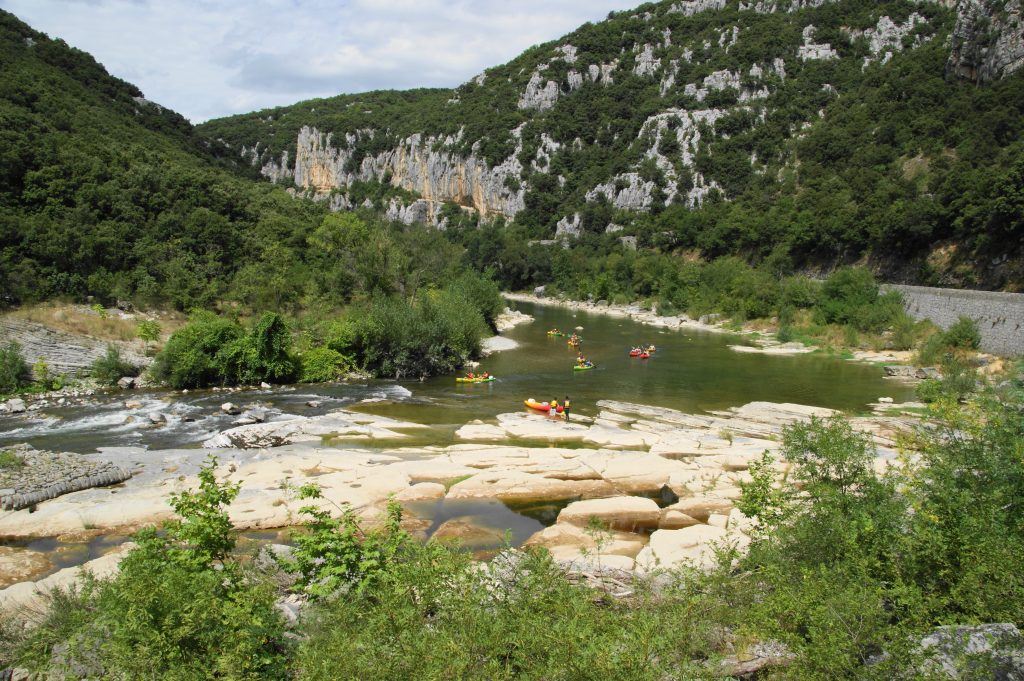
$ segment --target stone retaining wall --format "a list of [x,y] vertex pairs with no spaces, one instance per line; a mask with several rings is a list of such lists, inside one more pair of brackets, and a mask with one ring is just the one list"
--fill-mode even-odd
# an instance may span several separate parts
[[943,329],[947,329],[955,323],[961,315],[977,321],[982,337],[981,350],[1007,356],[1024,355],[1024,294],[948,289],[901,285],[883,285],[883,290],[898,290],[904,297],[908,313],[917,320],[929,319]]

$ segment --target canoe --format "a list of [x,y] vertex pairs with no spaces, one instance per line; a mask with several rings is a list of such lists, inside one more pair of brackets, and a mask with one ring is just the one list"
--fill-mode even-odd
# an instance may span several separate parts
[[583,371],[592,369],[596,366],[593,364],[584,365],[582,366],[577,364],[573,368],[574,371]]
[[635,351],[635,350],[629,352],[629,356],[632,357],[637,357],[641,355],[641,351]]
[[650,355],[649,353],[645,352],[644,352],[639,355],[640,360],[641,359],[649,359]]
[[548,403],[541,403],[537,402],[531,398],[524,400],[525,406],[532,409],[542,412],[547,413],[552,409]]
[[490,376],[486,378],[472,378],[458,377],[455,379],[457,383],[479,383],[490,382],[495,380],[495,376]]
[[554,331],[556,332],[550,331],[548,331],[547,334],[549,336],[565,336],[566,334],[565,333]]

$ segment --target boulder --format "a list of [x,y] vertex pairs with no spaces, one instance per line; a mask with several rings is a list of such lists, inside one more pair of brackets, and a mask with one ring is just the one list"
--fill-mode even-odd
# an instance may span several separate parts
[[262,423],[267,420],[268,414],[266,410],[257,406],[256,408],[252,408],[243,413],[243,417],[251,419],[256,423]]
[[593,499],[574,502],[560,512],[556,522],[572,524],[584,528],[595,518],[608,528],[630,531],[634,531],[658,527],[661,517],[661,511],[655,501],[644,497],[622,496],[600,499]]
[[664,509],[659,524],[659,529],[680,529],[700,524],[698,520],[677,510],[668,509]]
[[921,641],[920,650],[930,656],[923,665],[930,678],[969,679],[984,679],[994,681],[1024,681],[1024,637],[1013,623],[1000,623],[971,626],[946,626],[938,627]]
[[730,512],[734,506],[734,501],[721,496],[711,496],[702,495],[684,498],[669,507],[665,510],[674,510],[690,516],[702,522],[707,522],[711,515],[717,513],[726,514]]
[[310,400],[306,402],[306,406],[312,408],[318,408],[322,405],[322,401],[318,400]]
[[144,406],[142,402],[137,400],[129,400],[124,403],[125,408],[132,410],[140,409]]
[[5,405],[6,407],[6,411],[13,414],[22,413],[26,412],[26,406],[24,401],[19,398],[14,398],[7,401]]
[[395,495],[396,500],[400,502],[410,502],[439,500],[443,498],[447,491],[445,485],[439,483],[429,482],[422,482],[413,485]]
[[159,412],[149,413],[148,417],[150,422],[155,425],[161,425],[166,424],[167,420],[166,416],[162,413]]
[[431,536],[433,540],[449,543],[456,542],[461,546],[470,550],[490,548],[502,545],[505,540],[505,533],[501,530],[479,526],[464,518],[454,518],[445,522],[437,528]]
[[265,382],[261,382],[260,384],[260,388],[264,390],[268,390],[272,388],[273,387],[269,384]]
[[601,556],[623,556],[632,559],[644,548],[645,542],[642,536],[628,532],[614,531],[595,533],[573,524],[561,523],[546,528],[534,534],[525,542],[523,546],[542,546],[548,549],[556,559],[562,561]]
[[726,529],[704,525],[696,525],[678,530],[657,530],[651,536],[649,545],[642,550],[636,559],[637,569],[642,572],[648,572],[660,569],[667,569],[687,565],[701,569],[709,569],[715,565],[715,545],[727,539]]
[[226,414],[231,415],[237,415],[241,414],[241,409],[235,404],[230,402],[226,402],[221,405],[221,411]]
[[545,286],[537,286],[532,293],[536,296],[542,298],[545,296],[546,288]]
[[127,376],[120,378],[117,382],[118,387],[124,390],[132,389],[132,388],[136,387],[136,377]]

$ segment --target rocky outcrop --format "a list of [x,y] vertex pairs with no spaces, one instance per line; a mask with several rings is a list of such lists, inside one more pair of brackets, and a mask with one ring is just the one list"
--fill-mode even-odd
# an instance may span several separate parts
[[518,102],[518,109],[526,110],[546,111],[554,107],[561,93],[557,82],[550,80],[545,80],[541,73],[547,66],[542,64],[533,74]]
[[921,641],[920,650],[927,658],[922,666],[930,678],[967,679],[991,679],[995,681],[1018,681],[1024,678],[1024,637],[1013,623],[1000,623],[969,626],[948,626],[938,627]]
[[[22,355],[30,365],[40,359],[45,361],[52,375],[81,376],[87,374],[92,363],[106,354],[109,342],[51,328],[39,323],[8,317],[0,318],[0,346],[15,340],[21,347]],[[122,360],[138,367],[145,367],[152,363],[152,359],[139,354],[119,343],[113,343],[120,351]]]
[[957,8],[958,17],[951,39],[951,51],[946,66],[946,73],[981,83],[999,79],[1009,75],[1024,67],[1024,19],[1021,15],[1021,0],[961,0]]
[[109,462],[86,459],[80,455],[38,451],[26,445],[6,449],[20,461],[20,465],[6,468],[0,471],[0,508],[10,511],[30,507],[47,500],[76,491],[119,483],[131,477],[130,473]]
[[685,16],[692,16],[699,13],[711,11],[716,11],[724,9],[726,5],[726,0],[684,0],[673,5],[669,10],[671,12],[681,13]]
[[780,12],[793,13],[806,8],[816,8],[837,0],[763,0],[756,2],[739,2],[739,9],[745,11],[754,11],[755,13],[768,14]]
[[816,31],[815,26],[809,25],[803,29],[803,44],[798,49],[798,56],[802,61],[813,60],[831,60],[838,59],[838,54],[829,43],[818,44],[813,42]]
[[883,65],[890,60],[895,52],[903,51],[904,41],[920,24],[927,24],[927,20],[919,14],[915,12],[908,17],[907,21],[901,24],[897,24],[888,16],[880,17],[875,27],[862,30],[844,29],[844,33],[852,39],[867,38],[871,56],[865,58],[864,67],[874,61],[880,61]]
[[472,209],[484,217],[499,215],[514,217],[524,206],[525,187],[511,190],[506,182],[511,178],[518,180],[522,167],[515,153],[499,165],[492,167],[476,154],[476,147],[466,158],[452,151],[459,137],[436,138],[413,135],[403,140],[394,148],[373,156],[364,157],[355,168],[357,146],[362,139],[373,137],[371,130],[347,135],[341,145],[335,145],[332,135],[309,127],[303,127],[298,135],[294,177],[295,182],[300,188],[323,192],[349,187],[355,181],[388,180],[392,185],[417,193],[425,203],[400,216],[404,220],[421,221],[424,210],[429,221],[433,221],[442,203],[451,201]]

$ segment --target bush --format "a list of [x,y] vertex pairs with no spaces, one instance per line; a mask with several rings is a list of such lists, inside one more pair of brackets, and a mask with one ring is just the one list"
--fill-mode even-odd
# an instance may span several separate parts
[[219,352],[244,334],[244,330],[237,322],[219,317],[211,312],[198,312],[193,314],[188,324],[174,333],[161,353],[157,356],[152,372],[156,379],[167,383],[176,389],[204,387],[224,383],[226,378],[217,357]]
[[976,350],[980,346],[981,336],[977,322],[965,316],[960,316],[957,322],[941,335],[942,342],[947,347],[968,350]]
[[505,307],[505,303],[500,294],[500,289],[492,280],[471,272],[467,272],[449,284],[446,289],[455,296],[459,296],[470,302],[477,310],[491,329],[495,329],[495,320]]
[[356,322],[358,351],[367,368],[378,376],[397,378],[412,376],[427,376],[451,373],[479,354],[481,340],[488,331],[487,325],[477,309],[468,301],[448,291],[432,291],[424,294],[416,301],[378,296],[363,310]]
[[297,364],[291,353],[291,333],[283,318],[275,313],[265,313],[248,333],[233,340],[217,352],[215,360],[224,382],[231,384],[255,384],[266,381],[271,382],[286,382],[294,378],[297,372]]
[[899,319],[903,312],[903,297],[895,290],[880,296],[878,286],[871,272],[863,268],[842,268],[833,273],[822,286],[821,294],[816,306],[819,318],[825,323],[849,325],[862,332],[879,333]]
[[195,313],[187,325],[173,334],[162,352],[157,356],[153,370],[153,376],[177,389],[203,387],[219,384],[255,384],[263,381],[280,382],[291,380],[297,374],[297,363],[291,355],[291,334],[283,319],[275,313],[266,313],[247,334],[237,322],[221,318],[209,312]]
[[11,341],[6,347],[0,348],[0,394],[13,393],[28,383],[30,372],[30,368],[21,354],[21,348],[17,342]]
[[318,347],[310,350],[302,354],[299,359],[301,367],[300,374],[300,381],[304,383],[321,383],[335,381],[354,369],[352,359],[329,347]]
[[138,367],[122,360],[119,349],[113,345],[108,345],[106,353],[103,357],[97,358],[90,366],[90,376],[103,385],[116,385],[119,379],[126,376],[136,376],[139,372]]
[[225,507],[237,496],[239,486],[217,482],[214,475],[216,460],[211,457],[200,473],[200,489],[173,496],[172,504],[181,520],[168,524],[162,536],[151,528],[136,535],[137,547],[122,560],[117,576],[108,580],[87,580],[80,590],[50,594],[50,611],[40,625],[30,631],[11,656],[22,666],[74,677],[142,679],[286,679],[283,620],[274,606],[274,584],[254,572],[247,572],[227,554],[235,544]]
[[154,342],[159,340],[161,332],[161,326],[157,320],[143,320],[137,325],[136,332],[136,336],[140,339],[146,342]]

